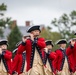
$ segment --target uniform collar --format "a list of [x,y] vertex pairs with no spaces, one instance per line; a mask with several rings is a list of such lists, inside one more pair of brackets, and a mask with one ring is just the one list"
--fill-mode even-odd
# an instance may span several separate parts
[[61,50],[65,50],[65,48],[60,47]]

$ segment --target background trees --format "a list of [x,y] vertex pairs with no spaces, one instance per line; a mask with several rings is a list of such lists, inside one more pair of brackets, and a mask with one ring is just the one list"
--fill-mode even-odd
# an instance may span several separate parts
[[9,43],[8,49],[12,51],[16,48],[16,42],[17,44],[20,40],[21,42],[22,35],[19,29],[18,28],[17,24],[11,31],[9,35],[8,36],[8,45]]
[[3,29],[6,28],[7,25],[11,25],[11,22],[12,24],[11,18],[5,17],[4,11],[5,13],[7,10],[7,4],[6,6],[3,2],[0,6],[0,38],[4,37],[3,36]]
[[17,47],[15,46],[17,42],[19,42],[21,39],[22,35],[19,29],[18,30],[18,26],[13,24],[13,20],[12,22],[11,18],[5,17],[4,11],[5,13],[7,10],[7,4],[6,6],[3,2],[0,6],[0,38],[4,39],[3,38],[3,30],[8,26],[9,26],[10,32],[10,33],[7,38],[8,40],[8,45],[9,43],[8,49],[12,51]]
[[[50,26],[46,26],[44,30],[42,30],[41,37],[43,37],[47,40],[53,40],[54,43],[58,40],[62,38],[64,38],[68,40],[69,39],[75,37],[74,34],[75,29],[76,31],[76,11],[75,10],[73,11],[69,14],[67,14],[65,13],[58,18],[54,18],[51,22],[51,26],[52,25],[58,29],[58,33],[57,31],[55,32],[54,33],[51,29],[53,28]],[[2,38],[3,40],[3,31],[8,25],[9,27],[11,32],[10,33],[7,38],[8,38],[9,44],[9,48],[12,52],[13,49],[15,49],[15,44],[19,41],[21,40],[21,36],[22,36],[20,32],[20,29],[19,31],[17,24],[12,30],[12,23],[11,18],[7,17],[5,17],[5,13],[7,10],[7,4],[6,6],[3,2],[1,5],[0,3],[0,40]],[[54,49],[55,50],[57,48],[55,44]]]
[[53,19],[51,23],[53,23],[51,24],[58,28],[60,35],[61,33],[62,38],[64,38],[68,39],[74,37],[74,32],[76,29],[76,11],[72,11],[68,16],[66,13],[62,15],[59,19],[55,18]]
[[53,52],[54,51],[59,47],[56,45],[55,46],[55,42],[63,37],[61,35],[59,32],[53,32],[51,31],[51,27],[47,26],[44,30],[43,29],[40,36],[45,38],[45,40],[52,40],[54,44]]

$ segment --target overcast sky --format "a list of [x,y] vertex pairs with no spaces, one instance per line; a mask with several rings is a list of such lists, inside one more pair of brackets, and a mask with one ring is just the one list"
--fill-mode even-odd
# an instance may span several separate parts
[[13,21],[14,19],[17,20],[17,24],[20,25],[24,25],[25,23],[25,21],[29,20],[33,22],[35,24],[41,24],[50,25],[52,19],[56,17],[57,18],[63,14],[64,13],[65,13],[69,14],[71,11],[76,10],[76,0],[0,0],[0,4],[4,2],[7,6],[7,9],[6,16],[12,17]]

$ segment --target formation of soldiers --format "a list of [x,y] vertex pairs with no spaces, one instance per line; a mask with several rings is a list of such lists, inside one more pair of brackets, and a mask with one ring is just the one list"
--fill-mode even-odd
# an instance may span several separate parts
[[8,41],[6,40],[0,40],[0,75],[76,75],[76,39],[74,38],[69,41],[69,45],[66,49],[67,40],[66,42],[66,39],[61,39],[56,42],[56,43],[59,47],[59,49],[58,49],[53,52],[52,49],[54,46],[53,42],[51,41],[53,40],[46,40],[45,42],[45,39],[40,37],[39,36],[41,32],[40,27],[41,26],[33,26],[29,28],[27,32],[30,33],[29,36],[27,36],[23,37],[21,42],[17,44],[17,49],[13,52],[15,52],[15,56],[13,60],[12,57],[12,52],[8,50],[7,49],[8,45]]

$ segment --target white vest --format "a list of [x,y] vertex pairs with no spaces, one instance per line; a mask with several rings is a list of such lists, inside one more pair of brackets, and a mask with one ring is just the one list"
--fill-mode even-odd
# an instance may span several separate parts
[[52,72],[52,70],[50,66],[49,61],[47,59],[46,65],[47,69],[51,72]]
[[7,72],[7,71],[2,61],[2,60],[1,58],[0,67],[0,73],[2,71]]

